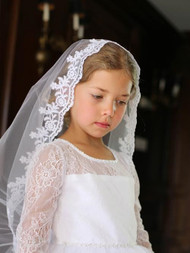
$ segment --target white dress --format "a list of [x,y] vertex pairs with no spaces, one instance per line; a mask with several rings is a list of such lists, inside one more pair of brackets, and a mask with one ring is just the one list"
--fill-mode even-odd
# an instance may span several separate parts
[[17,253],[75,253],[148,253],[152,252],[151,245],[149,242],[148,234],[144,229],[140,215],[140,211],[141,207],[138,200],[139,190],[139,185],[138,178],[133,163],[121,153],[112,150],[115,160],[104,160],[91,157],[85,154],[69,142],[61,139],[57,139],[49,144],[45,144],[39,148],[33,157],[33,161],[30,164],[31,168],[27,176],[26,193],[25,202],[20,222],[17,231]]

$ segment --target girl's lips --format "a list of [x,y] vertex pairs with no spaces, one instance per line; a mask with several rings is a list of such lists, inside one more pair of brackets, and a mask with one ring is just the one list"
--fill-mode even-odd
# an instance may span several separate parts
[[96,125],[102,128],[106,128],[110,127],[110,124],[106,123],[99,122],[95,122]]

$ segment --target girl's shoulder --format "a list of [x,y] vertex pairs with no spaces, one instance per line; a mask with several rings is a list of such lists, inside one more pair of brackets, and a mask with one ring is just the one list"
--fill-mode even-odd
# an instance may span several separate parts
[[117,157],[120,162],[130,165],[133,165],[133,162],[131,157],[130,157],[125,153],[121,151],[117,151],[112,149],[111,150],[116,157]]
[[56,161],[61,160],[65,160],[67,153],[67,149],[66,147],[64,148],[59,141],[58,142],[56,138],[55,140],[49,143],[45,143],[38,145],[32,155],[32,160],[33,162],[40,161],[45,161],[49,160],[53,161],[54,160]]
[[134,162],[133,161],[132,157],[128,156],[125,152],[119,151],[114,151],[113,149],[113,153],[116,154],[117,158],[118,158],[119,162],[123,164],[125,168],[127,168],[135,179],[136,180],[138,176],[137,173]]

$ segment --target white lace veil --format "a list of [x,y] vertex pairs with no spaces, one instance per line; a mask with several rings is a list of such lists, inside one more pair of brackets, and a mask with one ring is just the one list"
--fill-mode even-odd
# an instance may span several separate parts
[[[87,57],[97,52],[108,42],[119,45],[114,42],[106,40],[88,40],[84,39],[74,43],[68,48],[54,65],[30,90],[12,124],[0,140],[0,247],[0,252],[6,252],[6,248],[9,248],[13,243],[17,226],[20,218],[23,202],[25,183],[25,173],[31,157],[37,146],[43,143],[47,143],[53,141],[56,136],[62,131],[65,113],[72,107],[74,98],[74,88],[81,78],[83,69],[83,63]],[[135,82],[136,92],[134,97],[129,101],[128,110],[119,126],[109,135],[108,146],[116,150],[120,150],[124,152],[132,158],[134,150],[134,136],[136,124],[136,117],[137,107],[140,97],[138,82],[140,70],[138,65],[130,52],[123,48],[133,64],[136,71],[136,84]]]

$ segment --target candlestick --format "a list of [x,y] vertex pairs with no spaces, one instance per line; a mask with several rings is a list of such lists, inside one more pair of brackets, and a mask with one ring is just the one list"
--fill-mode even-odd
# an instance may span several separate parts
[[79,29],[79,14],[78,13],[74,13],[73,16],[73,30],[76,31]]

